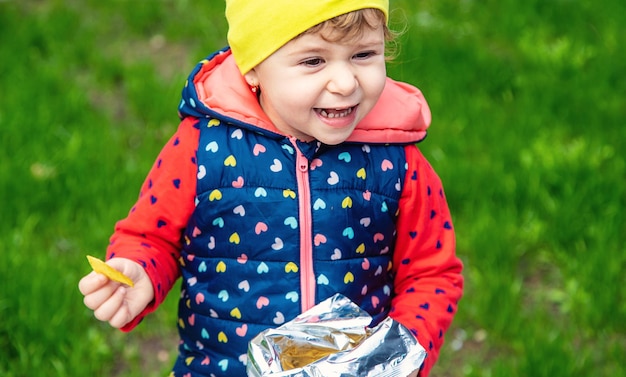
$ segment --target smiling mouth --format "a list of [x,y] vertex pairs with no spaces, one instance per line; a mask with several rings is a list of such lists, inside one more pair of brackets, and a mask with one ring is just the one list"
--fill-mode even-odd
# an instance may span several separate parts
[[358,106],[354,106],[352,107],[340,109],[316,109],[315,111],[320,115],[325,118],[332,119],[341,118],[349,116],[356,108]]

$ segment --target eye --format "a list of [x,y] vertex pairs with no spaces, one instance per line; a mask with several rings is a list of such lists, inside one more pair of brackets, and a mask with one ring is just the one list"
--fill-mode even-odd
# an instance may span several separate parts
[[324,60],[321,58],[309,58],[311,59],[307,59],[301,62],[301,64],[310,67],[316,67],[324,63]]
[[376,52],[374,51],[364,51],[358,53],[353,56],[354,59],[362,60],[376,55]]

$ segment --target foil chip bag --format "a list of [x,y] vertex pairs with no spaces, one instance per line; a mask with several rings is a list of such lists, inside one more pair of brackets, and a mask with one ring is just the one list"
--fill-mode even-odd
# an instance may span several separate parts
[[368,327],[372,320],[371,316],[357,305],[341,294],[336,294],[293,319],[277,328],[265,330],[251,340],[248,350],[247,375],[251,377],[261,377],[265,376],[280,377],[408,377],[419,369],[427,353],[407,328],[398,322],[388,317],[373,328]]

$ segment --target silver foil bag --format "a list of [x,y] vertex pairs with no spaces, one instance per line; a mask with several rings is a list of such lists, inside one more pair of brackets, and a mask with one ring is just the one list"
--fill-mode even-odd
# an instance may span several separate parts
[[424,349],[403,325],[389,317],[373,328],[367,328],[371,321],[371,316],[344,296],[337,294],[277,328],[266,330],[256,336],[249,344],[248,353],[247,373],[249,377],[271,376],[276,377],[406,377],[418,370],[426,356]]

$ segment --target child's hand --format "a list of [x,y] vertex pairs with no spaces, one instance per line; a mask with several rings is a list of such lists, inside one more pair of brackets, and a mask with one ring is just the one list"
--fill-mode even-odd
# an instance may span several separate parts
[[82,278],[79,282],[79,290],[84,296],[84,304],[94,311],[94,316],[98,319],[109,323],[112,327],[121,328],[132,320],[145,309],[148,304],[154,299],[154,293],[152,284],[144,268],[135,262],[124,258],[113,258],[105,263],[120,271],[133,280],[134,287],[125,286],[93,271]]

